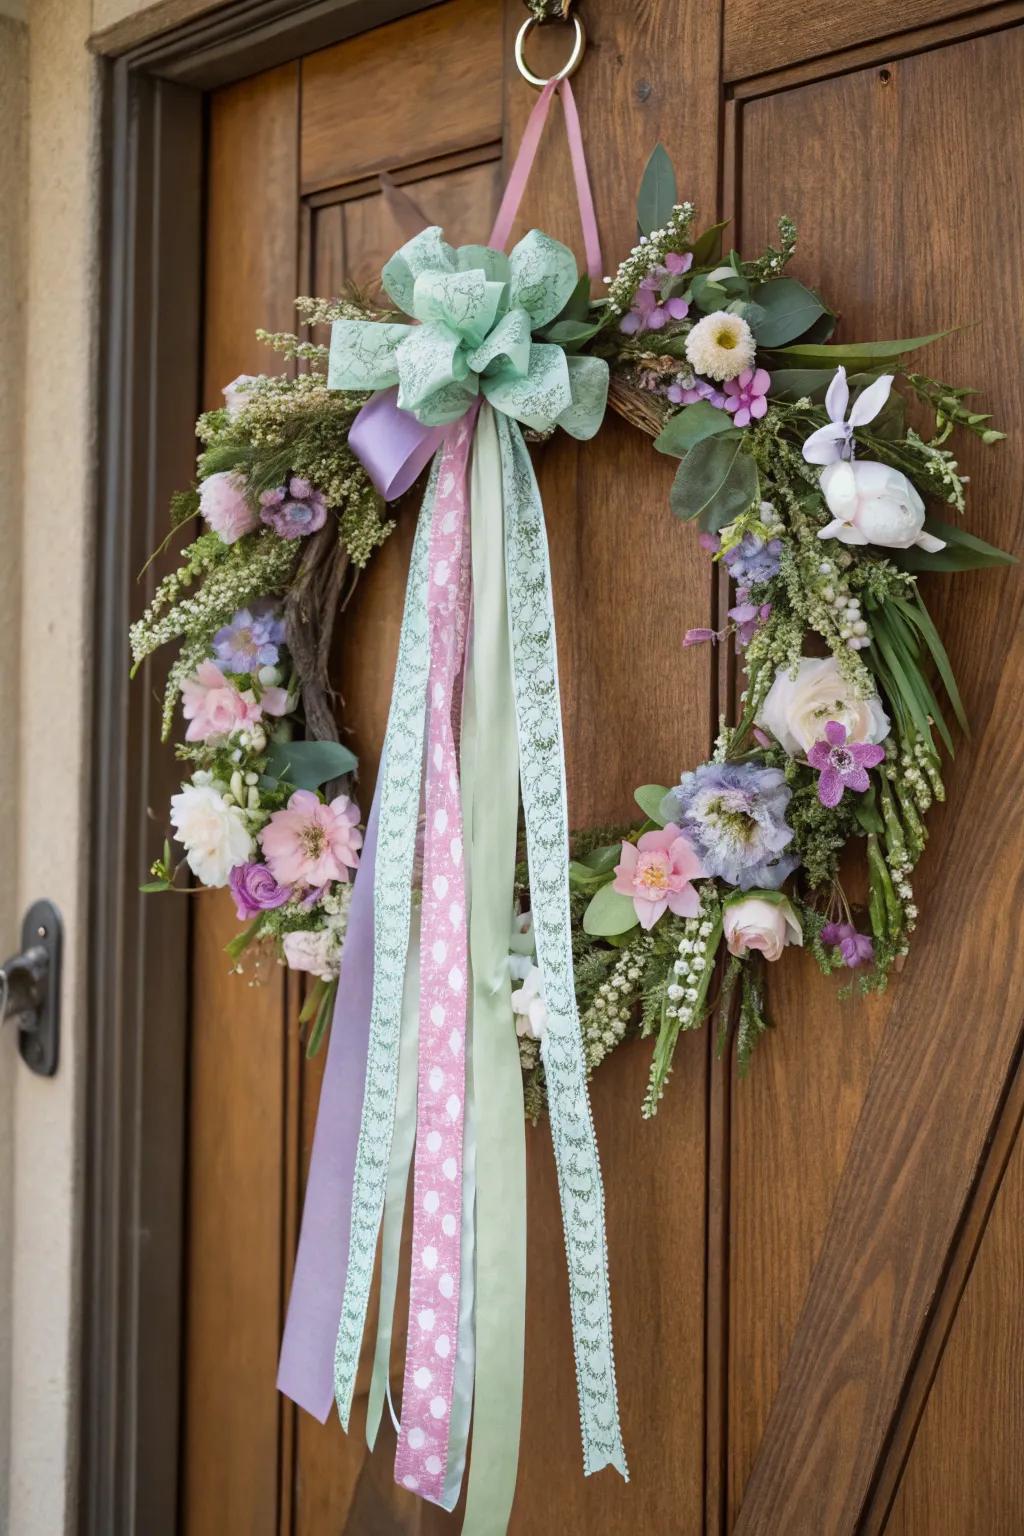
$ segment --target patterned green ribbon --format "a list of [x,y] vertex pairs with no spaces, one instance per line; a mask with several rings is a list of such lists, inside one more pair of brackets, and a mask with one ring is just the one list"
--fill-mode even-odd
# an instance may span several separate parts
[[612,1338],[603,1188],[587,1088],[581,1031],[575,999],[568,884],[567,805],[551,580],[542,505],[529,454],[519,430],[506,418],[498,417],[505,509],[507,583],[524,812],[526,820],[532,913],[548,1019],[541,1045],[565,1236],[585,1474],[610,1465],[629,1478],[619,1422]]

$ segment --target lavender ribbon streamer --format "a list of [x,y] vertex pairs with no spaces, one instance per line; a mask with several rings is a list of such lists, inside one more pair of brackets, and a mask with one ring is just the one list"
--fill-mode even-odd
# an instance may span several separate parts
[[397,405],[397,387],[376,392],[364,405],[353,422],[349,434],[349,446],[362,463],[380,494],[388,501],[394,500],[409,489],[441,444],[445,428],[423,426],[411,412],[400,410]]
[[379,774],[357,876],[354,886],[314,1138],[300,1236],[277,1375],[277,1389],[323,1423],[334,1401],[333,1361],[347,1267],[354,1172],[366,1072],[373,983],[373,896],[380,785],[383,777]]

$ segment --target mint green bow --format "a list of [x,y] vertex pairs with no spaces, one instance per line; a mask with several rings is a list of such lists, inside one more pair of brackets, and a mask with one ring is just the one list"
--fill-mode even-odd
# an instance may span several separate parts
[[444,241],[441,229],[433,225],[410,240],[384,266],[381,282],[396,305],[420,323],[416,325],[370,321],[335,321],[332,333],[329,367],[329,387],[363,392],[399,386],[397,405],[427,427],[439,427],[461,418],[481,391],[496,410],[542,432],[558,425],[578,439],[590,439],[601,425],[607,397],[609,365],[601,358],[568,355],[557,343],[532,341],[532,333],[548,325],[564,307],[577,284],[576,260],[568,248],[537,230],[532,230],[507,254],[482,246],[451,247]]

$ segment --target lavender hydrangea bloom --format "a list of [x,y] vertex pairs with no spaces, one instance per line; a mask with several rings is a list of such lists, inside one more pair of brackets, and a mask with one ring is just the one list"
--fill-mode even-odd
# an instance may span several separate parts
[[784,818],[791,795],[781,770],[750,763],[707,763],[682,776],[680,784],[665,797],[661,812],[676,823],[693,841],[708,873],[744,890],[756,887],[777,889],[800,862],[797,854],[784,852],[795,834]]
[[287,487],[279,487],[260,494],[261,520],[273,529],[280,537],[289,539],[303,537],[318,531],[325,523],[327,510],[324,496],[303,477],[291,476]]
[[276,664],[279,659],[279,647],[285,640],[285,626],[277,608],[272,605],[263,607],[255,605],[237,611],[230,623],[216,633],[213,644],[215,657],[228,672],[236,674],[254,673],[262,666]]
[[750,587],[756,583],[768,581],[779,572],[782,545],[779,539],[766,540],[757,534],[748,533],[723,557],[731,577],[739,586]]

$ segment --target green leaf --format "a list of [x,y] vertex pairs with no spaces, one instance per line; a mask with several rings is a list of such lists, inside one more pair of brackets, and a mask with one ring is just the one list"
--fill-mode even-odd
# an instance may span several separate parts
[[587,320],[589,315],[591,292],[590,274],[584,273],[580,278],[561,311],[555,318],[556,322],[569,319],[582,320]]
[[559,345],[568,352],[574,352],[601,329],[602,321],[588,321],[570,318],[556,321],[540,334],[545,341]]
[[578,862],[594,873],[601,874],[606,874],[613,870],[620,859],[622,845],[620,841],[610,845],[604,845],[593,850]]
[[256,938],[262,925],[264,914],[260,913],[256,918],[236,935],[224,948],[225,952],[233,962],[237,961],[245,950]]
[[670,418],[654,442],[654,446],[659,452],[681,458],[698,442],[705,438],[735,430],[729,413],[715,407],[703,399],[687,406]]
[[269,778],[289,784],[299,789],[316,790],[324,783],[354,771],[358,760],[349,749],[338,743],[327,741],[293,741],[285,743],[272,743],[267,752],[266,773]]
[[729,295],[723,283],[717,279],[713,281],[706,275],[701,274],[694,278],[691,287],[692,299],[697,308],[706,313],[713,313],[725,308],[729,300]]
[[661,811],[661,804],[669,792],[666,787],[655,784],[648,784],[635,789],[634,799],[649,820],[656,822],[660,826],[664,826],[667,820]]
[[637,221],[642,233],[648,235],[667,224],[677,200],[676,178],[669,155],[663,144],[658,143],[650,155],[641,180],[637,202]]
[[939,634],[919,595],[915,603],[911,603],[893,594],[887,600],[894,603],[899,612],[918,630],[928,647],[959,724],[966,735],[970,735],[969,724],[949,658]]
[[928,345],[952,333],[948,330],[925,336],[902,340],[856,343],[824,344],[816,345],[801,343],[791,346],[771,349],[784,366],[817,368],[827,367],[833,370],[841,364],[849,370],[869,370],[879,364],[893,363],[911,352]]
[[956,525],[946,523],[933,517],[927,517],[924,527],[926,531],[946,541],[947,549],[932,553],[916,548],[889,551],[889,556],[904,570],[951,572],[1017,564],[1017,557],[990,544]]
[[758,322],[750,321],[759,345],[768,348],[779,347],[804,335],[821,316],[827,313],[825,305],[813,292],[794,279],[783,277],[762,285],[753,292],[753,302],[765,313],[765,318]]
[[337,980],[323,984],[323,991],[320,997],[315,1021],[306,1048],[306,1059],[312,1059],[318,1052],[325,1032],[332,1016],[337,987]]
[[138,887],[139,892],[148,894],[166,891],[170,889],[170,885],[168,881],[164,880],[155,880],[143,884]]
[[580,860],[569,860],[569,880],[571,888],[582,893],[592,894],[607,882],[621,855],[621,843],[599,847]]
[[864,831],[868,833],[881,833],[884,829],[884,823],[877,807],[877,796],[873,783],[866,792],[857,799],[854,809],[855,818]]
[[706,437],[694,445],[680,464],[670,495],[670,506],[675,515],[685,520],[697,518],[705,531],[716,532],[751,506],[758,493],[758,474],[756,464],[742,437],[728,438]]
[[716,263],[720,260],[722,248],[722,235],[730,220],[724,220],[709,227],[700,234],[692,245],[693,265],[699,267]]
[[595,894],[585,912],[583,922],[584,931],[594,937],[618,937],[633,929],[638,921],[633,903],[631,899],[614,890],[613,885],[609,882]]

